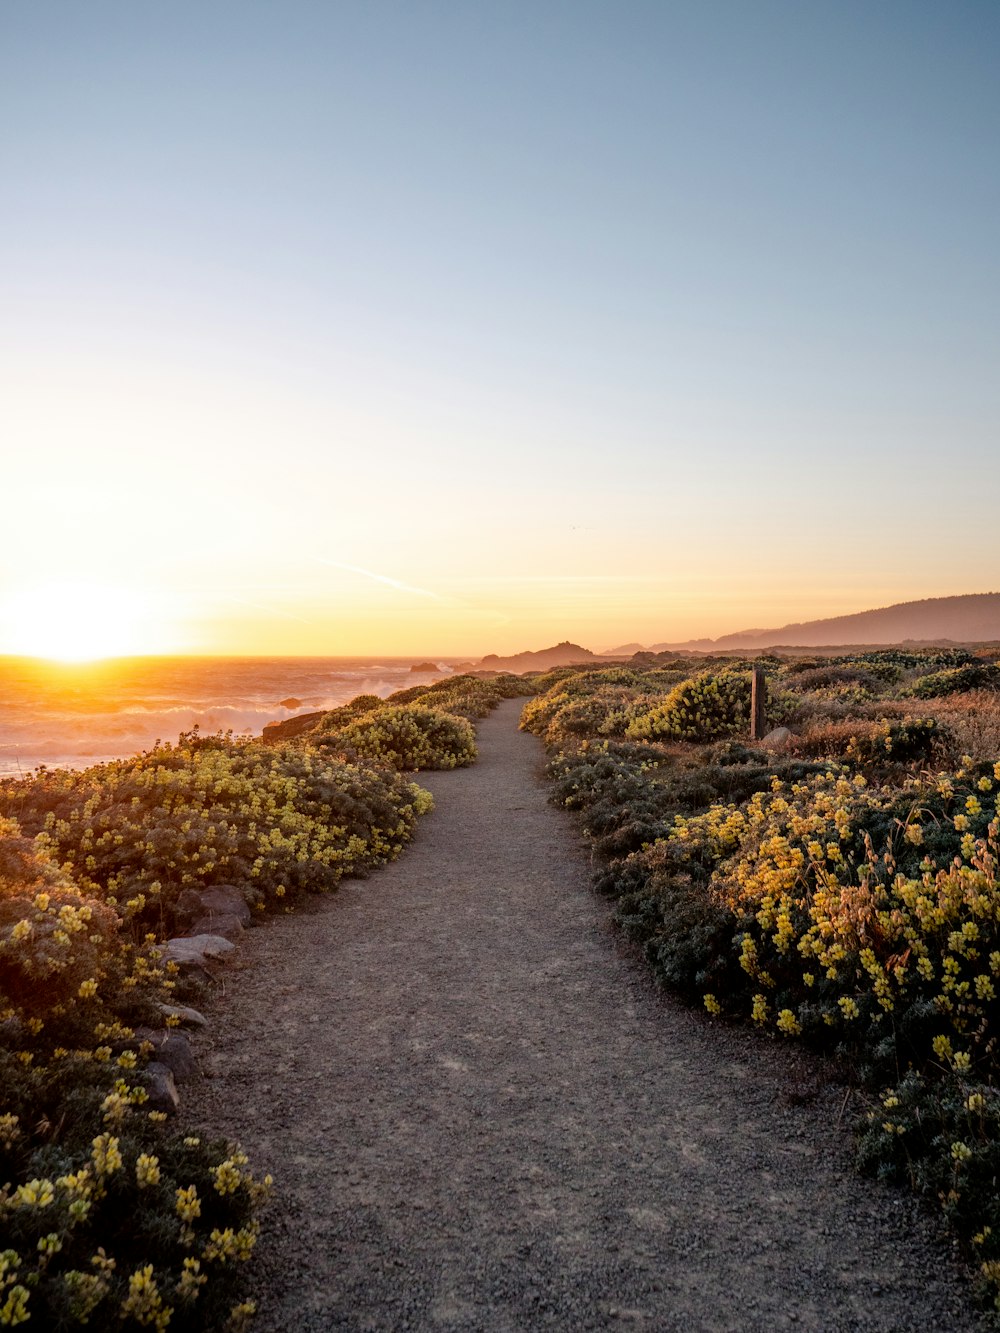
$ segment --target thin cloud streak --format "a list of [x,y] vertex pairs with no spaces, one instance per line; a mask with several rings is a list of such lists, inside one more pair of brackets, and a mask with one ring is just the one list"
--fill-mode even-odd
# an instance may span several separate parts
[[571,575],[553,574],[517,574],[456,576],[449,581],[458,583],[511,585],[530,584],[614,584],[629,583],[656,584],[668,582],[679,577],[675,574],[662,574],[625,573],[616,575],[598,574],[575,574]]
[[320,557],[319,562],[325,565],[361,575],[398,591],[432,599],[447,604],[447,599],[432,591],[416,587],[386,575],[352,564]]

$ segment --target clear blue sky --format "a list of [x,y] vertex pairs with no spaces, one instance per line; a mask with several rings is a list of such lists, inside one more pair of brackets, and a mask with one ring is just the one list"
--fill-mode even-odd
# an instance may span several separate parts
[[[932,595],[1000,587],[1000,3],[690,0],[684,3],[115,3],[24,0],[0,8],[2,438],[9,494],[0,593],[19,590],[27,547],[47,532],[40,577],[82,569],[105,587],[128,577],[170,603],[192,646],[272,648],[279,623],[290,648],[472,650],[529,646],[566,634],[591,644],[716,633]],[[197,512],[196,535],[180,540],[175,515]]]

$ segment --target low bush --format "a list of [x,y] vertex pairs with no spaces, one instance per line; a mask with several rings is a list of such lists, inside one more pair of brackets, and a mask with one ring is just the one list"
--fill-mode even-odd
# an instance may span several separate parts
[[240,886],[253,907],[286,906],[300,893],[329,890],[345,874],[365,873],[399,854],[430,797],[390,773],[292,743],[280,745],[191,733],[136,757],[78,771],[48,770],[29,781],[0,781],[0,813],[12,816],[71,870],[81,889],[116,909],[137,936],[151,929],[161,937],[175,929],[175,902],[184,888],[228,884]]
[[[630,739],[693,741],[702,742],[736,734],[748,728],[751,700],[751,672],[738,667],[728,667],[722,670],[704,671],[673,686],[658,705],[646,704],[633,715],[624,731]],[[768,698],[767,715],[772,726],[783,722],[794,708],[796,699],[771,687]]]
[[340,731],[337,740],[350,752],[389,766],[398,771],[418,771],[422,769],[449,769],[473,763],[476,757],[475,733],[471,723],[463,717],[416,704],[383,708],[355,721]]
[[522,712],[521,727],[540,736],[548,745],[557,744],[574,737],[601,736],[624,737],[633,722],[655,708],[662,696],[651,692],[640,683],[636,685],[595,684],[591,692],[584,693],[563,684],[530,701]]
[[798,663],[794,672],[780,671],[779,675],[786,681],[788,687],[797,691],[837,689],[846,685],[854,686],[859,693],[869,697],[881,691],[882,683],[871,669],[855,665],[830,664],[823,666]]
[[258,1232],[254,1212],[269,1183],[256,1181],[242,1152],[228,1144],[167,1133],[164,1113],[146,1111],[145,1052],[128,1046],[134,1020],[146,1018],[170,995],[170,984],[150,940],[138,945],[118,931],[118,918],[106,903],[91,897],[10,819],[0,819],[0,1322],[41,1328],[173,1326],[194,1330],[241,1325],[252,1308],[239,1300],[239,1266],[252,1252]]
[[956,767],[967,754],[976,763],[985,762],[1000,754],[1000,693],[992,691],[977,691],[967,694],[943,696],[922,704],[923,710],[933,714],[942,726],[944,761]]
[[359,718],[385,706],[385,701],[378,696],[371,694],[362,694],[353,698],[347,703],[325,713],[308,740],[314,742],[319,736],[335,733],[344,726]]
[[[137,1039],[137,1026],[161,1027],[177,984],[175,964],[162,965],[157,941],[175,931],[177,902],[188,887],[235,885],[256,908],[287,906],[301,892],[330,890],[342,875],[362,873],[400,853],[431,795],[381,764],[330,752],[341,733],[269,744],[193,732],[144,754],[77,772],[41,770],[31,778],[0,781],[0,1323],[39,1327],[242,1329],[253,1304],[242,1300],[240,1272],[258,1237],[255,1211],[270,1182],[257,1182],[238,1146],[167,1132],[165,1112],[147,1108],[152,1082],[146,1069],[153,1044]],[[386,708],[381,700],[360,696],[335,721],[373,736],[370,718],[387,718],[373,733],[384,739],[398,713],[432,719],[417,729],[423,752],[466,763],[472,732],[468,722],[445,713]]]
[[[1000,709],[992,692],[933,697],[916,718],[884,693],[892,681],[927,679],[929,664],[946,673],[983,670],[968,654],[889,652],[862,655],[842,667],[819,659],[786,674],[802,701],[862,686],[872,697],[844,701],[844,717],[815,719],[778,755],[731,740],[697,743],[744,726],[749,690],[746,670],[721,664],[667,693],[624,742],[602,738],[600,690],[589,715],[579,678],[565,678],[526,708],[525,723],[545,735],[572,699],[574,719],[591,718],[591,735],[561,732],[548,764],[555,802],[578,812],[600,858],[595,887],[615,899],[614,918],[642,949],[661,981],[696,1004],[787,1037],[798,1037],[834,1054],[877,1101],[860,1140],[859,1162],[883,1178],[905,1180],[940,1205],[993,1290],[1000,1291],[1000,1206],[994,1185],[1000,1161],[1000,1092],[996,1089],[1000,1015]],[[968,737],[967,756],[948,773],[926,771]],[[872,672],[874,684],[851,677],[854,670]]]
[[721,672],[704,672],[675,686],[660,706],[633,720],[626,733],[634,739],[707,740],[731,734],[747,726],[751,696],[750,674],[746,671],[728,670]]
[[446,678],[430,686],[415,686],[395,693],[386,701],[388,705],[403,705],[415,702],[471,720],[483,718],[504,699],[527,696],[534,692],[533,684],[524,678],[508,673],[481,677],[467,674]]
[[801,756],[830,759],[849,764],[863,771],[873,780],[886,780],[893,770],[930,764],[952,749],[952,739],[948,728],[935,718],[915,718],[905,715],[899,718],[889,717],[878,720],[864,717],[838,721],[812,722],[786,742],[786,751]]
[[847,747],[847,755],[860,766],[881,766],[887,764],[907,765],[929,763],[942,740],[943,729],[935,718],[907,718],[900,721],[884,721],[854,736]]
[[924,699],[959,693],[966,693],[973,690],[1000,690],[1000,667],[992,663],[976,662],[961,666],[955,667],[920,676],[911,686],[910,693],[915,697]]

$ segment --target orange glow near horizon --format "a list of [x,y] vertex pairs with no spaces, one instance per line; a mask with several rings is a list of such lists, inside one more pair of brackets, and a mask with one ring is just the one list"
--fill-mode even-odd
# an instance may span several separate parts
[[[143,570],[139,551],[130,584],[116,581],[110,561],[73,576],[39,571],[32,583],[0,585],[0,653],[70,664],[133,656],[400,657],[475,660],[489,653],[508,654],[544,648],[567,639],[599,653],[627,644],[674,643],[858,611],[912,599],[913,590],[890,583],[877,588],[846,580],[836,594],[804,588],[792,577],[774,572],[766,587],[749,595],[745,584],[716,573],[551,572],[457,573],[429,565],[412,571],[404,559],[372,565],[318,555],[283,567],[275,560],[267,577],[245,581],[234,568],[217,568],[211,581],[192,569]],[[948,595],[954,587],[927,588],[926,595]]]

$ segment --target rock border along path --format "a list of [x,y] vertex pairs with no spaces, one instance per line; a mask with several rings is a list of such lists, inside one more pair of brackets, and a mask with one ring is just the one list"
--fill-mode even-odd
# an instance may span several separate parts
[[589,889],[589,866],[574,821],[546,804],[539,741],[516,730],[520,701],[506,703],[480,725],[480,762],[469,770],[420,775],[438,802],[400,862],[246,938],[244,967],[229,977],[214,1014],[215,1076],[190,1091],[183,1117],[237,1138],[277,1183],[259,1246],[260,1333],[306,1333],[326,1329],[431,1330],[971,1330],[985,1328],[934,1229],[909,1200],[851,1175],[849,1135],[837,1126],[842,1090],[821,1090],[804,1106],[786,1095],[803,1062],[791,1049],[732,1031],[661,996],[608,924],[607,908]]

